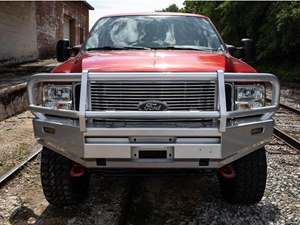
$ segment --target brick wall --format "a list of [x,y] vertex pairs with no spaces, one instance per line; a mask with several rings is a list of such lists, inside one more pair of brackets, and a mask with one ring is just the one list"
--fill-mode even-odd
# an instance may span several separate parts
[[88,28],[89,15],[87,7],[81,2],[63,2],[59,1],[55,2],[36,2],[36,8],[37,30],[37,38],[39,57],[44,58],[55,55],[55,47],[58,40],[63,39],[63,27],[64,19],[67,18],[71,21],[71,43],[74,45],[80,44],[80,31],[84,32],[83,33],[83,39],[84,41],[88,33],[89,27]]
[[7,64],[23,62],[33,60],[39,58],[47,58],[55,56],[55,50],[57,41],[63,38],[63,28],[64,18],[69,18],[72,25],[71,31],[72,35],[71,42],[74,44],[80,44],[81,39],[85,40],[89,30],[88,24],[89,18],[89,10],[84,2],[76,1],[45,1],[27,2],[0,2],[0,29],[1,33],[0,38],[0,64]]

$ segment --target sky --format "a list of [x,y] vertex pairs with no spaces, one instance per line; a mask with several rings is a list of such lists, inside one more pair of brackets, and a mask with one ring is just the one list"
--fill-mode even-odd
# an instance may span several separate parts
[[106,15],[113,14],[133,12],[133,13],[140,12],[153,12],[156,10],[160,10],[165,8],[174,3],[180,8],[184,6],[183,5],[184,0],[97,0],[88,0],[88,4],[89,3],[96,9],[90,11],[90,19],[89,23],[90,29],[91,29],[95,22],[101,17]]

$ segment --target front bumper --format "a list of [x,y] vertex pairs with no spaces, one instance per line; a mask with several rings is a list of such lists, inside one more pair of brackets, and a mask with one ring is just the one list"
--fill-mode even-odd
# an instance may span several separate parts
[[[196,74],[142,74],[138,75],[122,74],[115,75],[103,74],[73,74],[40,75],[36,75],[28,84],[30,107],[37,117],[33,120],[35,135],[41,144],[89,168],[219,168],[262,147],[271,139],[273,128],[272,113],[278,108],[279,94],[279,83],[274,75],[266,74],[224,74],[221,70],[216,73]],[[110,79],[170,79],[216,79],[218,86],[218,111],[205,112],[201,111],[177,112],[171,111],[155,112],[133,111],[122,111],[96,112],[87,110],[86,100],[88,96],[87,85],[89,79],[105,80]],[[245,81],[262,81],[269,82],[273,85],[272,105],[252,110],[227,112],[224,85],[224,80]],[[34,86],[40,82],[47,81],[81,81],[80,107],[79,112],[68,110],[54,110],[39,106],[35,102]],[[115,128],[97,127],[92,121],[96,119],[134,119],[138,118],[149,119],[189,119],[210,118],[218,121],[217,126],[192,128],[144,127],[140,128],[120,127]],[[162,152],[165,156],[156,158],[142,157],[142,152],[158,152]]]
[[[226,132],[219,132],[217,128],[191,128],[187,129],[151,128],[89,128],[86,132],[81,133],[77,121],[67,121],[63,119],[36,119],[33,120],[35,134],[41,144],[87,167],[118,168],[214,168],[221,167],[243,156],[264,146],[269,140],[272,135],[273,129],[273,120],[256,121],[248,122],[242,121],[234,125],[226,126]],[[140,159],[135,156],[139,151],[144,149],[149,150],[164,150],[171,155],[163,159]],[[106,159],[105,165],[100,163],[98,159]],[[260,129],[262,133],[253,133],[253,131]],[[50,127],[53,132],[48,133]]]

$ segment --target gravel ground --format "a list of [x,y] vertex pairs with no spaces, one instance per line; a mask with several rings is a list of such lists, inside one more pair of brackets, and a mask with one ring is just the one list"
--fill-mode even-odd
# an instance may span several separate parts
[[295,88],[289,87],[287,87],[283,85],[281,88],[281,102],[288,105],[298,109],[300,110],[300,94],[299,87],[293,87]]
[[[281,84],[280,102],[287,105],[295,108],[300,110],[300,88],[299,84],[295,86],[291,87],[284,84]],[[267,89],[267,95],[270,99],[271,95],[271,90],[269,86]]]
[[221,197],[216,176],[208,177],[158,178],[146,178],[139,182],[135,192],[130,210],[129,224],[172,224],[189,225],[212,224],[296,224],[300,224],[300,192],[299,188],[300,184],[300,171],[299,167],[300,159],[300,155],[280,142],[273,140],[272,145],[267,145],[268,155],[268,179],[267,186],[264,198],[259,204],[251,206],[237,206],[224,203]]
[[[0,225],[17,224],[44,224],[48,225],[67,224],[85,225],[98,224],[121,224],[144,225],[164,224],[169,225],[230,224],[290,224],[300,224],[300,171],[299,167],[300,155],[274,138],[271,144],[267,146],[268,156],[268,181],[264,198],[259,204],[250,206],[236,206],[225,203],[221,198],[217,180],[215,176],[205,177],[194,176],[188,177],[142,177],[130,178],[122,177],[102,178],[96,174],[92,176],[91,193],[85,204],[76,207],[59,210],[49,206],[42,193],[39,176],[39,159],[34,160],[13,180],[0,189]],[[127,202],[130,195],[131,199]]]
[[121,210],[123,203],[124,196],[126,192],[128,184],[128,179],[104,178],[97,176],[92,176],[90,194],[86,202],[80,206],[72,207],[66,207],[63,209],[58,209],[51,207],[45,199],[40,185],[39,166],[39,158],[28,164],[24,170],[6,185],[0,189],[0,225],[7,225],[11,224],[16,225],[34,224],[43,225],[60,225],[69,224],[83,225],[96,224],[115,225],[119,224]]
[[28,111],[0,122],[0,144],[1,142],[0,149],[0,177],[4,173],[9,169],[13,167],[26,158],[31,152],[40,147],[36,142],[34,138],[32,124],[32,117],[34,116]]
[[275,116],[273,117],[275,121],[276,126],[278,127],[282,130],[286,132],[297,139],[300,140],[300,115],[298,115],[295,113],[294,113],[282,108],[280,108],[280,110],[276,112]]

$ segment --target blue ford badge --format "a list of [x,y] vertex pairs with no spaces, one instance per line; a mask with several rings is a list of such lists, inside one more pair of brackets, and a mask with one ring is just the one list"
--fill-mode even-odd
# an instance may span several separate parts
[[149,101],[142,102],[138,105],[138,109],[141,111],[166,111],[168,108],[167,104],[163,102],[155,100],[147,100]]

